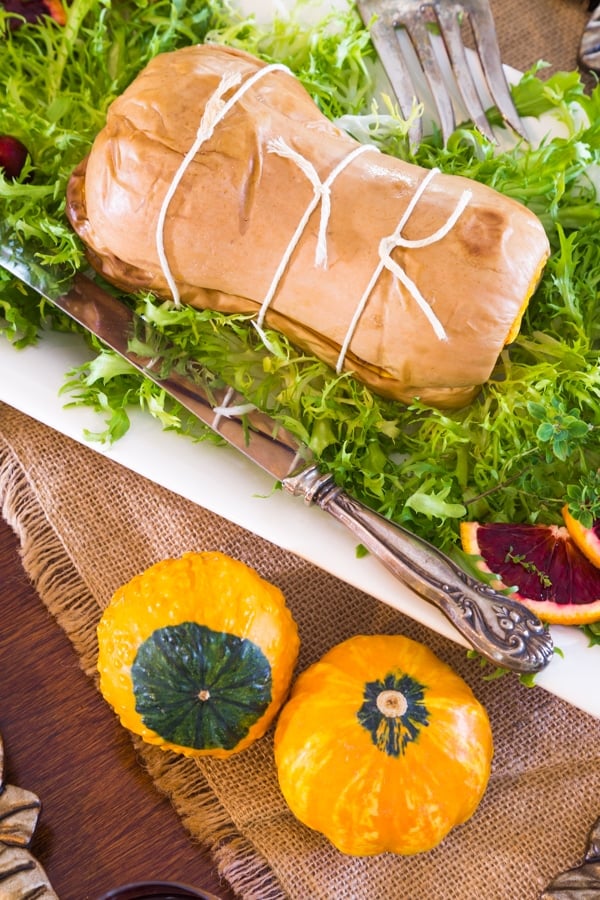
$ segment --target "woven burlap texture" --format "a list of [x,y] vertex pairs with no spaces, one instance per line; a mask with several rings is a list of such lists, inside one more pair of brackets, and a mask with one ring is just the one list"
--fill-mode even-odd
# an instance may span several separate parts
[[95,678],[96,644],[95,628],[102,610],[118,585],[157,560],[191,550],[219,549],[247,562],[283,590],[299,626],[302,644],[299,668],[303,668],[335,643],[355,633],[402,633],[425,642],[466,679],[489,712],[495,739],[495,755],[490,785],[476,814],[432,852],[409,858],[386,855],[366,859],[346,857],[336,851],[327,840],[298,823],[286,807],[278,789],[270,734],[246,751],[226,761],[192,761],[149,747],[139,747],[157,787],[169,795],[189,832],[212,845],[217,866],[242,897],[255,900],[350,900],[467,900],[534,900],[555,873],[580,861],[589,829],[600,812],[600,722],[541,690],[523,687],[513,675],[489,683],[461,648],[287,552],[149,482],[108,459],[5,406],[0,406],[0,489],[4,515],[20,536],[25,566],[46,605],[71,639],[86,673]]
[[558,70],[572,70],[577,68],[577,54],[581,35],[589,16],[587,0],[489,0],[496,25],[503,62],[522,72],[543,59],[549,66],[545,72],[546,76]]

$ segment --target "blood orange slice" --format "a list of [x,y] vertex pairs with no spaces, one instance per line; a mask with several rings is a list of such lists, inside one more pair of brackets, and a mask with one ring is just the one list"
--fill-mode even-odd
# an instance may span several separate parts
[[591,527],[587,528],[569,512],[567,504],[562,508],[562,514],[569,533],[572,539],[579,548],[584,554],[595,566],[600,567],[600,519],[595,520]]
[[565,526],[469,522],[461,524],[461,538],[464,551],[482,557],[478,564],[481,570],[492,574],[498,579],[494,586],[500,589],[513,586],[517,590],[512,596],[534,611],[542,621],[555,624],[576,625],[587,624],[600,620],[600,571],[577,546]]

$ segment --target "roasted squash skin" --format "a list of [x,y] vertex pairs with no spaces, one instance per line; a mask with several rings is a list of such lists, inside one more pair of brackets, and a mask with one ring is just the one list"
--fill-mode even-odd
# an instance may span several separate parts
[[488,715],[464,680],[422,644],[400,635],[358,636],[339,644],[299,676],[278,719],[275,735],[275,756],[281,790],[292,812],[306,825],[324,834],[342,853],[361,856],[390,852],[406,855],[428,851],[440,843],[453,827],[466,821],[474,813],[487,787],[493,753],[493,739]]
[[98,626],[100,690],[119,716],[123,725],[146,741],[188,756],[211,756],[224,758],[244,749],[266,732],[288,693],[299,647],[298,629],[281,591],[240,561],[219,552],[203,552],[160,561],[116,591]]

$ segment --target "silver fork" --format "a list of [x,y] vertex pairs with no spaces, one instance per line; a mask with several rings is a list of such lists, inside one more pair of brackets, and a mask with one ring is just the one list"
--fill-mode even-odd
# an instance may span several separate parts
[[[597,7],[590,17],[585,27],[581,40],[579,51],[579,61],[587,68],[594,71],[600,71],[600,6],[595,5]],[[595,8],[590,3],[590,9]]]
[[[491,140],[495,139],[467,57],[461,26],[469,23],[481,70],[492,105],[496,106],[506,124],[527,140],[526,131],[514,105],[502,64],[495,27],[488,0],[356,0],[357,6],[397,99],[403,115],[408,118],[419,93],[400,38],[402,29],[409,39],[435,104],[444,143],[456,127],[456,93],[464,106],[465,112],[479,130]],[[420,119],[412,133],[413,139],[420,140],[423,131]],[[435,30],[439,32],[441,41],[434,35]],[[455,84],[449,87],[449,79]]]

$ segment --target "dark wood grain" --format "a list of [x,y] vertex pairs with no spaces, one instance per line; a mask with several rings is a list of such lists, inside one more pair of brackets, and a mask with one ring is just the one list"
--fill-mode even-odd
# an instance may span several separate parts
[[217,876],[206,850],[190,839],[168,801],[158,793],[137,760],[131,741],[78,663],[69,640],[44,607],[21,566],[15,534],[0,517],[0,728],[5,748],[5,781],[36,793],[42,801],[42,813],[30,849],[45,869],[60,900],[96,900],[103,892],[127,882],[150,879],[180,881],[212,892],[225,900],[234,898]]

